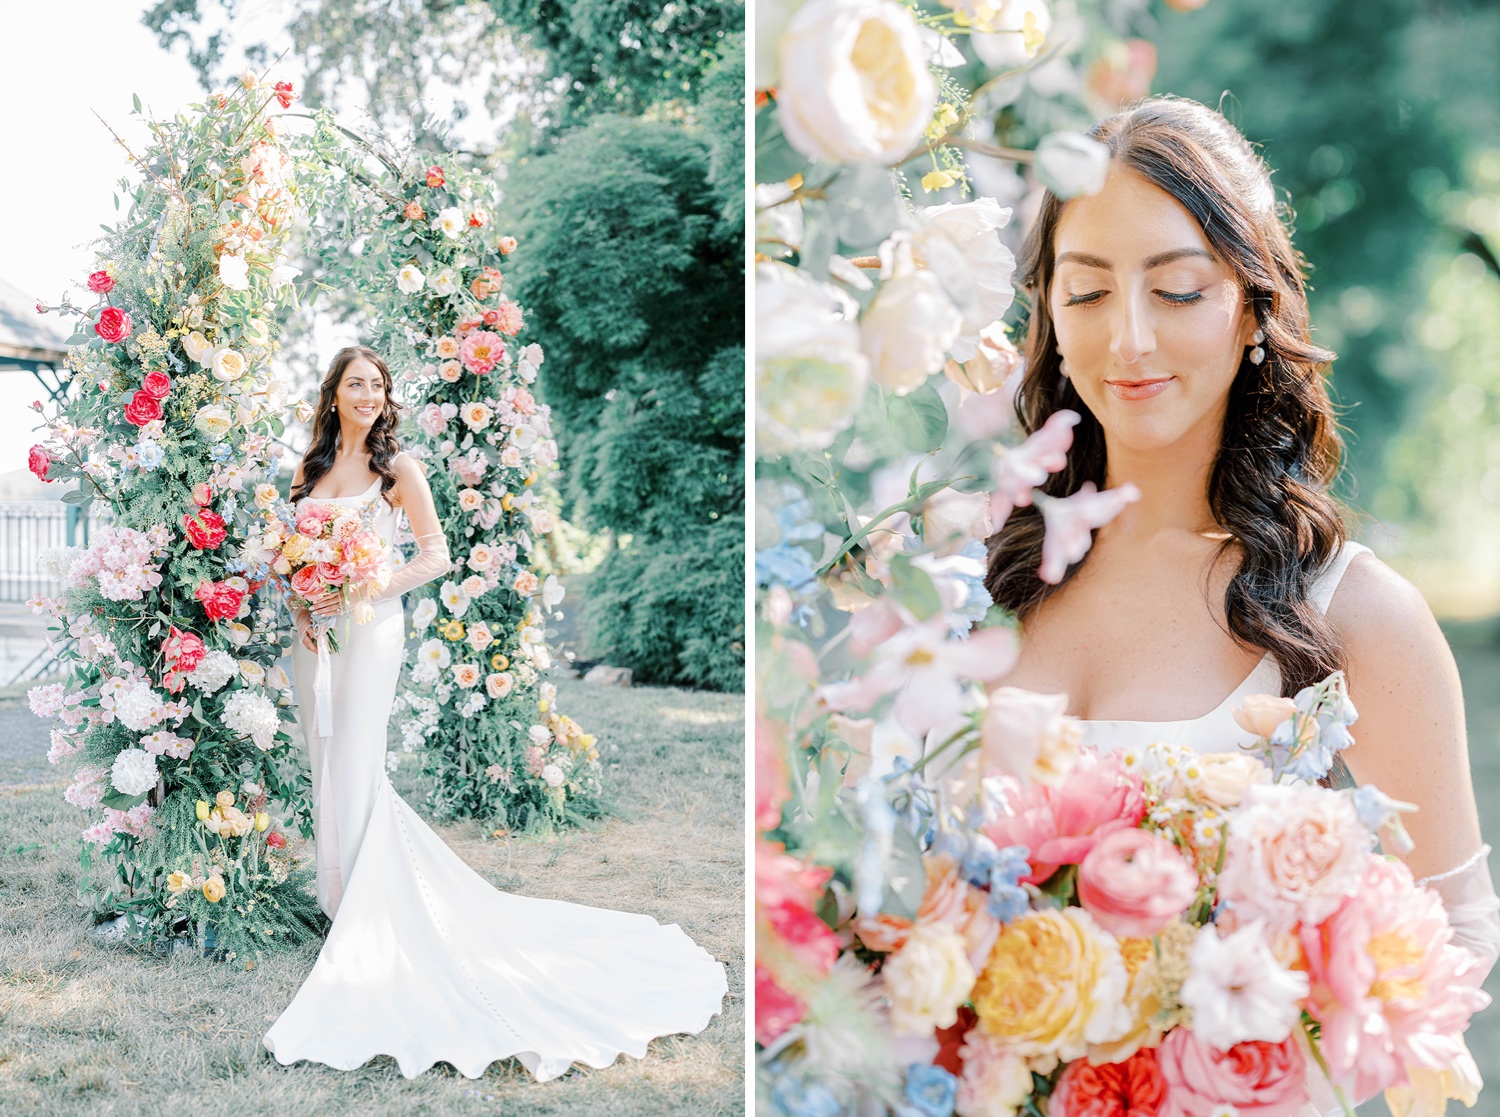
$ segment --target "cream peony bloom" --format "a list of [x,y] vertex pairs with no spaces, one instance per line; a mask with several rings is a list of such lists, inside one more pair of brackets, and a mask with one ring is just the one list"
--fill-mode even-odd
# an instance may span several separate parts
[[916,271],[887,279],[860,320],[861,344],[870,363],[871,377],[888,390],[902,395],[914,390],[943,367],[946,352],[963,330],[963,319],[936,275],[929,271]]
[[937,94],[918,24],[907,9],[891,0],[809,0],[792,15],[778,45],[780,83],[777,89],[778,117],[789,144],[807,156],[833,163],[875,162],[893,164],[905,158],[921,139],[933,115]]
[[232,416],[226,408],[216,404],[210,404],[202,407],[196,412],[193,422],[194,427],[212,441],[218,441],[226,435],[232,426]]
[[216,350],[211,358],[210,370],[214,378],[227,383],[236,381],[244,375],[247,367],[244,356],[237,351],[226,346]]
[[201,332],[195,330],[183,338],[183,345],[188,357],[196,363],[205,365],[211,360],[216,348]]
[[920,211],[922,226],[903,232],[891,239],[910,252],[916,264],[937,273],[964,317],[963,332],[950,348],[951,356],[961,363],[973,360],[979,353],[983,331],[999,323],[1014,299],[1013,277],[1015,258],[998,233],[1010,222],[1011,209],[1002,209],[994,198],[979,198],[971,202],[925,207]]
[[1180,1002],[1192,1011],[1192,1031],[1206,1043],[1222,1051],[1246,1041],[1284,1042],[1301,1017],[1301,1002],[1309,993],[1309,981],[1307,973],[1288,969],[1275,957],[1260,923],[1250,923],[1223,937],[1213,924],[1200,928],[1189,955],[1191,971],[1181,988]]
[[235,290],[244,291],[249,289],[248,262],[241,256],[227,252],[220,256],[218,273],[221,282],[225,287]]
[[919,923],[899,950],[887,959],[881,972],[891,1004],[891,1025],[897,1034],[928,1037],[936,1028],[951,1027],[958,1019],[958,1007],[966,1001],[976,979],[963,937],[952,928],[942,923]]
[[419,292],[425,284],[425,278],[420,270],[413,264],[406,264],[399,270],[397,278],[397,286],[402,293],[410,295]]

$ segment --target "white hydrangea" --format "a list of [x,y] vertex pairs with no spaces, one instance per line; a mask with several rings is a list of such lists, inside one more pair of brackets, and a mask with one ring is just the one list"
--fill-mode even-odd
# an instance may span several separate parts
[[122,751],[116,756],[111,769],[111,781],[116,789],[123,794],[133,796],[143,794],[157,784],[158,776],[155,759],[151,754],[140,748],[130,748]]
[[239,672],[239,667],[234,657],[227,652],[219,649],[214,649],[205,654],[194,669],[187,676],[188,681],[206,694],[212,694],[222,687]]
[[249,691],[237,691],[229,696],[224,705],[223,715],[226,726],[237,733],[250,736],[257,747],[263,750],[271,749],[279,726],[279,717],[275,705],[262,694]]
[[163,700],[144,679],[137,679],[133,685],[124,690],[115,698],[114,715],[127,728],[137,732],[145,732],[164,718]]

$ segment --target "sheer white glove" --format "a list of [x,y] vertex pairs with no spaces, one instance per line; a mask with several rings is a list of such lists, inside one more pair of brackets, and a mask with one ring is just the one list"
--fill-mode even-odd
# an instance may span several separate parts
[[1484,975],[1488,975],[1500,956],[1500,903],[1488,866],[1489,845],[1483,845],[1473,856],[1452,870],[1421,879],[1417,883],[1431,888],[1439,894],[1448,913],[1454,932],[1452,942],[1469,950],[1478,958]]
[[393,572],[384,590],[372,592],[370,601],[377,602],[397,597],[417,587],[448,573],[451,568],[451,559],[445,535],[439,532],[417,537],[420,553]]

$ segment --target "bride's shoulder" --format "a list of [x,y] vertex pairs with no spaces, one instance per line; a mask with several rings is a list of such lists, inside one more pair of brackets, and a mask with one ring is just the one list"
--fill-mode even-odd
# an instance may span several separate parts
[[398,482],[405,479],[426,476],[426,468],[421,459],[402,449],[392,460],[392,467],[397,474]]
[[1362,550],[1351,560],[1328,605],[1327,616],[1343,644],[1352,669],[1373,682],[1394,674],[1434,674],[1429,683],[1448,675],[1453,656],[1429,605],[1414,585],[1371,552]]

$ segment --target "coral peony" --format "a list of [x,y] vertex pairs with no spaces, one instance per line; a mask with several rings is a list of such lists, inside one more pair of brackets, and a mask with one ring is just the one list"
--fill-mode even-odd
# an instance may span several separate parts
[[226,582],[206,582],[199,583],[194,594],[202,604],[208,618],[215,621],[233,618],[239,611],[245,596],[244,591],[235,589]]
[[990,823],[983,831],[998,847],[1025,845],[1032,871],[1021,883],[1041,884],[1062,865],[1081,863],[1101,838],[1116,830],[1136,828],[1147,810],[1140,776],[1128,773],[1116,754],[1101,754],[1095,749],[1083,749],[1067,778],[1054,789],[1040,785],[1024,786],[1008,777],[1004,782],[1011,812]]

